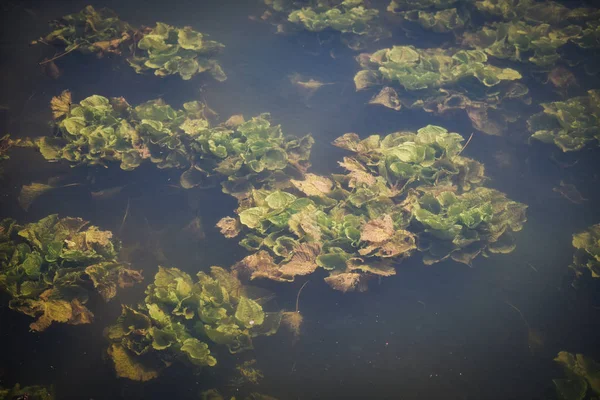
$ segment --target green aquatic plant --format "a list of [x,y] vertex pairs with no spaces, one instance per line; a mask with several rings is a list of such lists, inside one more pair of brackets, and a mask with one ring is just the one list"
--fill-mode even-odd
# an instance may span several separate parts
[[[321,268],[330,272],[325,280],[334,288],[343,291],[366,290],[365,284],[370,278],[395,275],[394,265],[418,249],[426,253],[425,262],[430,263],[452,256],[468,264],[477,254],[491,252],[510,252],[514,247],[511,241],[510,232],[519,230],[525,220],[525,206],[507,199],[505,195],[492,189],[480,188],[485,179],[483,164],[460,155],[463,148],[461,136],[436,126],[427,126],[416,132],[398,132],[382,137],[375,134],[361,141],[356,134],[347,134],[337,139],[334,144],[355,154],[339,163],[348,172],[330,177],[306,174],[303,180],[292,180],[293,188],[282,190],[254,190],[250,200],[239,206],[236,218],[226,217],[218,224],[227,238],[243,233],[240,245],[253,253],[233,267],[242,275],[250,279],[265,278],[289,283],[297,276],[308,275]],[[426,202],[434,203],[437,195],[443,193],[444,198],[456,197],[451,209],[439,209],[437,214],[425,219]],[[444,232],[433,232],[430,224],[435,226],[444,222]],[[417,237],[430,240],[428,246],[417,244]],[[446,248],[447,252],[441,255],[437,248]],[[430,201],[426,193],[435,198]]]
[[508,59],[512,61],[528,62],[542,68],[552,68],[562,57],[557,51],[570,42],[575,42],[582,37],[582,27],[575,25],[569,25],[565,27],[555,28],[548,24],[540,24],[532,25],[521,21],[491,23],[475,33],[465,33],[463,40],[464,45],[480,50],[493,57],[501,59]]
[[526,219],[526,205],[508,199],[504,193],[488,188],[480,187],[459,195],[452,190],[441,191],[424,188],[418,189],[407,198],[406,203],[413,215],[412,228],[418,235],[419,251],[424,253],[423,260],[425,264],[432,264],[449,258],[470,265],[473,259],[481,254],[486,256],[492,253],[509,253],[514,250],[515,244],[512,233],[521,230]]
[[234,274],[219,267],[211,267],[210,273],[199,272],[195,281],[186,273],[176,268],[160,267],[153,284],[147,286],[145,302],[134,309],[124,305],[122,313],[115,324],[106,329],[105,334],[109,341],[108,353],[113,361],[117,376],[133,380],[146,381],[157,377],[163,369],[177,361],[188,363],[195,366],[215,366],[217,361],[210,349],[212,344],[226,346],[232,354],[253,348],[252,339],[257,336],[274,334],[278,329],[281,319],[281,312],[264,312],[261,299],[253,298],[250,288],[243,286]]
[[396,13],[404,19],[404,20],[416,23],[424,29],[439,33],[443,33],[459,31],[464,29],[469,19],[468,14],[460,11],[456,8],[450,8],[443,10],[430,12],[419,10],[408,11]]
[[567,100],[542,104],[543,112],[535,114],[528,119],[528,129],[532,133],[532,137],[545,143],[555,144],[564,152],[580,150],[590,145],[598,145],[600,141],[600,90],[589,90],[587,96],[574,97]]
[[305,7],[301,9],[292,11],[288,16],[288,20],[293,23],[301,25],[307,30],[314,32],[319,32],[328,29],[330,29],[344,33],[351,33],[361,35],[367,34],[375,28],[378,15],[378,10],[374,9],[365,8],[362,0],[344,0],[333,6],[324,2],[319,2],[313,7]]
[[212,126],[205,116],[205,106],[197,101],[184,103],[182,110],[177,110],[159,100],[152,100],[132,108],[123,98],[108,98],[97,95],[90,96],[77,104],[71,102],[70,92],[65,92],[60,96],[53,98],[52,103],[57,134],[52,137],[36,138],[35,142],[42,155],[49,161],[66,161],[73,165],[105,165],[118,162],[123,170],[133,170],[145,162],[151,162],[161,169],[170,168],[184,170],[179,181],[184,188],[205,185],[215,176],[227,178],[223,189],[231,194],[241,193],[254,185],[261,186],[280,180],[285,180],[287,176],[300,176],[307,167],[313,139],[309,136],[297,139],[284,137],[280,126],[271,125],[268,114],[262,114],[247,121],[241,116],[236,116],[219,125]]
[[[371,54],[361,54],[356,58],[362,69],[354,77],[355,86],[357,91],[373,87],[385,86],[378,97],[384,94],[392,99],[392,108],[397,109],[402,107],[421,108],[426,111],[442,114],[452,110],[465,110],[475,128],[489,134],[500,134],[509,122],[514,121],[518,114],[511,111],[508,103],[529,103],[528,88],[517,82],[522,77],[519,72],[510,68],[500,68],[490,64],[487,56],[484,52],[477,50],[418,49],[413,46],[395,46],[391,48],[379,50]],[[386,105],[387,101],[379,101],[376,103]],[[398,91],[387,85],[398,87]]]
[[579,400],[596,398],[600,393],[600,365],[592,359],[581,354],[573,354],[565,351],[561,351],[554,360],[561,365],[564,369],[566,377],[553,380],[558,396],[561,400]]
[[96,292],[107,302],[116,296],[118,288],[129,287],[142,280],[141,272],[130,269],[128,265],[117,261],[119,242],[113,238],[111,231],[102,231],[79,218],[60,218],[56,215],[50,215],[37,222],[18,226],[14,220],[6,219],[0,223],[0,289],[10,296],[9,308],[36,318],[30,326],[33,331],[43,331],[54,322],[61,322],[75,325],[90,323],[93,318],[92,312],[85,306],[91,293]]
[[596,224],[583,231],[573,235],[572,243],[576,250],[573,257],[573,261],[570,267],[575,271],[576,279],[584,275],[588,275],[594,278],[600,278],[600,224]]
[[44,386],[29,386],[21,387],[18,383],[11,389],[7,389],[0,387],[0,400],[52,400],[55,398],[54,396],[52,387],[49,388]]
[[270,21],[277,25],[278,32],[283,32],[301,29],[313,32],[321,32],[328,31],[340,33],[342,41],[349,47],[356,50],[364,47],[366,43],[373,42],[389,36],[390,34],[380,21],[378,10],[367,6],[363,0],[351,0],[281,1],[264,0],[265,5],[270,9],[262,15],[261,19]]
[[458,0],[392,0],[387,7],[387,11],[395,13],[408,11],[419,10],[438,10],[449,9],[457,5],[462,1]]
[[199,73],[207,72],[221,82],[227,77],[214,57],[225,47],[220,43],[207,39],[206,35],[193,30],[191,27],[177,28],[157,21],[156,28],[135,28],[126,22],[120,20],[114,12],[104,8],[96,11],[92,6],[87,6],[81,12],[65,16],[50,23],[53,31],[37,41],[44,43],[64,47],[64,54],[74,51],[97,54],[99,56],[110,53],[124,56],[129,64],[139,73],[152,70],[156,76],[179,75],[186,80]]
[[477,10],[487,16],[499,17],[505,20],[522,20],[533,23],[544,23],[554,25],[559,25],[586,20],[593,20],[598,18],[600,10],[591,8],[570,8],[560,3],[553,1],[521,0],[479,0],[472,2]]

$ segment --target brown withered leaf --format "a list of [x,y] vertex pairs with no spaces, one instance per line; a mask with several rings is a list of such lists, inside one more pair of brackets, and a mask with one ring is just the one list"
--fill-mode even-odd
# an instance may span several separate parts
[[232,269],[242,276],[251,279],[264,278],[281,282],[292,282],[294,277],[286,276],[282,273],[270,254],[263,250],[261,250],[256,253],[246,257],[234,265]]
[[384,87],[379,93],[372,97],[368,104],[382,105],[382,106],[398,111],[403,107],[397,93],[395,90],[389,87]]
[[359,162],[355,159],[350,157],[344,157],[342,162],[338,162],[339,165],[349,171],[348,177],[350,178],[349,187],[353,188],[357,186],[357,184],[373,185],[377,182],[375,176],[371,175],[366,168]]
[[296,188],[308,196],[319,196],[330,193],[333,185],[333,182],[328,178],[311,173],[307,173],[304,178],[304,180],[296,180],[292,179],[291,182]]
[[380,249],[376,254],[377,256],[387,258],[392,258],[407,253],[416,248],[416,242],[415,235],[405,230],[397,230],[391,239],[380,245]]
[[239,234],[241,230],[241,226],[238,219],[230,217],[225,217],[218,221],[216,225],[220,230],[221,234],[222,234],[227,238],[234,238]]
[[386,214],[378,218],[371,220],[363,225],[360,240],[375,243],[381,243],[386,241],[391,238],[394,233],[393,220],[389,214]]
[[233,128],[238,126],[244,123],[245,121],[244,116],[241,114],[236,114],[238,115],[233,115],[223,124],[227,127]]
[[324,279],[326,283],[334,289],[345,293],[357,290],[359,286],[361,278],[361,274],[352,272],[347,272],[329,276]]
[[316,259],[321,250],[321,245],[318,243],[304,243],[294,247],[293,251],[293,255],[290,261],[280,266],[279,270],[285,275],[294,277],[300,275],[309,275],[317,269]]
[[58,96],[56,96],[51,99],[51,103],[52,117],[56,120],[69,113],[72,102],[71,92],[69,90],[65,90]]
[[358,134],[354,133],[347,133],[337,138],[331,143],[335,146],[354,152],[358,151],[357,150],[358,144],[360,142],[360,138]]
[[358,271],[368,273],[379,276],[387,277],[391,276],[396,275],[396,271],[391,265],[391,261],[387,260],[383,261],[370,261],[365,263],[363,259],[355,257],[348,260],[346,264],[349,271]]

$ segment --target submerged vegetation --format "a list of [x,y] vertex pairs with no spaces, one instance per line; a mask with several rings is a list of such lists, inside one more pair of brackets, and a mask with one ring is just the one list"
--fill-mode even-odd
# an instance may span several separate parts
[[151,71],[157,76],[179,75],[186,81],[196,74],[207,72],[214,78],[223,82],[227,77],[215,57],[224,47],[221,43],[207,39],[205,35],[192,29],[191,27],[177,28],[158,21],[154,28],[135,28],[128,23],[120,20],[114,12],[104,8],[96,11],[92,6],[87,6],[81,12],[65,16],[51,23],[53,31],[36,42],[59,46],[65,49],[63,55],[75,51],[94,54],[100,57],[109,54],[124,56],[128,64],[139,73]]
[[52,99],[52,107],[57,134],[53,137],[35,138],[35,144],[48,161],[66,161],[73,165],[106,165],[118,162],[123,170],[133,170],[145,162],[152,162],[158,169],[173,168],[183,170],[180,180],[181,187],[209,186],[221,177],[227,178],[223,185],[225,191],[234,195],[249,188],[274,185],[288,175],[299,176],[309,167],[308,161],[313,140],[310,136],[299,138],[288,138],[284,136],[280,127],[271,125],[268,114],[263,114],[246,121],[241,114],[213,127],[205,115],[205,106],[197,101],[183,103],[183,110],[177,110],[159,100],[154,100],[132,107],[122,98],[108,98],[97,95],[90,96],[79,103],[72,103],[70,92],[66,91]]
[[[121,315],[104,330],[107,357],[119,378],[144,382],[157,378],[176,362],[197,372],[203,367],[233,364],[239,377],[230,381],[235,386],[257,384],[264,376],[255,359],[240,359],[238,353],[252,350],[255,337],[276,335],[281,325],[292,333],[292,345],[298,341],[304,321],[298,302],[307,279],[297,292],[295,310],[268,309],[273,293],[247,284],[260,279],[286,283],[319,272],[330,287],[341,292],[366,292],[370,281],[393,276],[403,261],[419,253],[424,265],[450,260],[470,266],[480,256],[511,253],[517,246],[513,235],[525,226],[527,206],[488,186],[484,164],[462,154],[471,139],[432,123],[415,131],[400,130],[387,135],[346,133],[332,143],[346,152],[335,174],[309,172],[313,137],[288,137],[266,112],[246,120],[241,114],[222,121],[204,102],[192,101],[174,107],[159,99],[132,106],[122,97],[108,98],[96,94],[74,103],[69,90],[51,99],[53,135],[42,137],[0,138],[0,163],[7,159],[11,147],[35,147],[47,161],[77,166],[118,166],[128,172],[147,164],[179,171],[179,185],[186,189],[217,186],[239,202],[235,213],[220,219],[216,226],[226,238],[234,238],[248,253],[229,269],[214,266],[193,276],[179,269],[159,266],[152,283],[147,286],[144,299],[134,305],[121,304]],[[599,71],[600,9],[571,8],[553,1],[517,0],[392,0],[385,11],[373,2],[358,0],[263,0],[268,9],[260,18],[277,24],[278,33],[307,30],[320,46],[337,37],[352,50],[370,49],[355,57],[360,69],[354,76],[355,91],[376,90],[368,102],[405,113],[418,109],[436,116],[466,115],[476,130],[498,136],[510,128],[528,129],[533,139],[556,145],[565,153],[598,146],[600,139],[600,89],[589,89],[586,96],[568,97],[568,89],[577,86],[576,68],[592,76]],[[102,231],[81,218],[50,216],[22,226],[10,218],[0,221],[0,288],[11,309],[35,318],[30,330],[41,332],[56,322],[74,325],[92,323],[95,300],[111,301],[120,289],[142,282],[142,275],[119,257],[120,243],[110,231]],[[226,46],[189,27],[175,27],[158,21],[154,27],[134,27],[109,10],[90,7],[52,22],[52,32],[34,42],[59,47],[60,53],[39,63],[47,66],[72,52],[121,57],[138,73],[166,77],[174,74],[186,81],[205,72],[220,82],[228,78],[216,58]],[[588,357],[561,351],[555,359],[565,370],[565,378],[553,380],[559,399],[580,400],[600,397],[600,366]],[[600,276],[600,223],[574,235],[572,268],[577,278]],[[0,400],[52,399],[52,391],[40,386],[16,387],[0,390]],[[539,76],[548,79],[562,97],[545,99],[540,113],[528,114]],[[308,104],[313,94],[326,84],[295,72],[288,79]],[[26,184],[17,200],[25,211],[38,195],[61,186],[52,182]],[[574,185],[562,182],[554,190],[576,205],[587,201]],[[181,234],[205,240],[197,204],[194,217]],[[519,308],[506,301],[524,319],[532,352],[542,345],[542,335],[530,327]],[[139,251],[160,254],[160,264],[169,265],[157,238]],[[413,32],[433,31],[428,47],[418,47]],[[200,399],[224,399],[217,390],[201,392]],[[376,45],[399,31],[406,33],[402,40]],[[269,396],[252,393],[246,399],[274,400]],[[344,57],[330,51],[331,59]],[[123,224],[129,214],[129,198]]]
[[594,278],[600,278],[600,224],[596,224],[583,231],[573,235],[572,243],[576,250],[573,257],[573,261],[570,267],[576,272],[576,280],[584,275]]
[[337,139],[334,144],[355,154],[339,163],[348,172],[329,177],[306,174],[304,180],[291,180],[293,188],[282,190],[254,190],[250,199],[239,206],[237,218],[226,217],[218,225],[227,237],[234,237],[242,231],[246,235],[239,243],[253,253],[233,267],[249,279],[266,278],[278,281],[293,281],[295,277],[310,274],[320,267],[330,272],[325,280],[335,289],[343,291],[366,290],[367,279],[395,275],[394,265],[417,250],[424,252],[424,263],[430,264],[449,258],[468,264],[480,253],[510,253],[514,248],[511,232],[519,231],[525,221],[525,205],[507,199],[503,193],[480,186],[485,181],[483,164],[461,155],[463,137],[438,126],[427,126],[416,132],[398,132],[382,137],[375,134],[361,141],[356,134],[347,134]]
[[[509,103],[528,104],[530,100],[527,87],[518,82],[522,77],[518,71],[510,68],[499,68],[489,63],[487,55],[480,51],[474,50],[419,49],[412,46],[396,46],[369,54],[361,54],[356,58],[362,69],[353,77],[357,92],[372,87],[385,86],[373,102],[398,110],[403,107],[441,114],[454,110],[465,110],[475,128],[489,134],[501,134],[505,129],[507,124],[516,118],[515,113],[510,110]],[[383,101],[382,96],[392,100]],[[387,85],[397,86],[397,90]]]
[[301,1],[297,2],[291,1],[263,0],[268,9],[261,18],[275,23],[279,32],[285,32],[295,29],[304,29],[311,32],[339,32],[344,43],[352,49],[360,49],[368,43],[390,36],[389,32],[381,23],[379,16],[379,10],[369,7],[364,0],[335,0]]
[[529,130],[532,134],[531,137],[546,143],[555,144],[564,152],[580,150],[590,145],[598,146],[600,142],[600,90],[589,90],[587,96],[575,97],[567,100],[541,104],[543,111],[532,116],[528,121]]
[[581,354],[573,354],[565,351],[560,351],[555,359],[564,369],[566,377],[553,380],[559,400],[580,400],[597,398],[600,393],[600,365],[592,359]]
[[110,343],[108,353],[112,360],[118,377],[141,381],[146,381],[157,377],[163,369],[178,361],[188,363],[193,366],[214,366],[218,362],[211,351],[212,345],[224,345],[234,354],[253,348],[252,341],[254,337],[271,335],[277,332],[281,321],[281,312],[265,312],[261,304],[269,298],[255,296],[251,287],[243,286],[234,273],[219,267],[211,267],[210,273],[198,272],[196,282],[186,273],[176,268],[160,267],[153,284],[147,286],[145,302],[134,309],[124,305],[122,313],[115,324],[106,329],[106,336]]
[[17,383],[12,389],[6,389],[0,386],[0,400],[54,400],[53,390],[43,386],[28,386],[22,387]]
[[117,261],[119,242],[113,238],[111,231],[102,231],[79,218],[60,218],[56,215],[51,215],[35,223],[19,225],[12,219],[5,219],[0,224],[0,289],[11,297],[9,308],[38,319],[29,326],[35,331],[43,331],[55,321],[74,325],[91,323],[94,315],[85,305],[93,292],[98,293],[106,302],[116,296],[118,288],[126,288],[142,280],[140,272],[130,269],[128,265]]

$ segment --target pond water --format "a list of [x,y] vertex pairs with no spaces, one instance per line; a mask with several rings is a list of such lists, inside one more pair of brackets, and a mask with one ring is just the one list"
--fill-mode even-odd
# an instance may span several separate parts
[[[598,341],[600,298],[597,283],[574,290],[568,268],[573,259],[572,235],[600,221],[599,151],[596,147],[566,154],[554,146],[528,140],[527,117],[541,111],[540,103],[565,99],[529,65],[500,60],[495,64],[519,69],[533,101],[521,107],[519,119],[503,136],[487,135],[475,129],[464,112],[445,116],[405,108],[399,111],[367,104],[373,92],[356,92],[353,77],[360,68],[354,58],[360,53],[345,46],[335,32],[275,34],[276,27],[259,19],[266,7],[258,1],[209,0],[195,1],[18,1],[2,3],[0,55],[1,134],[10,133],[12,138],[52,136],[50,100],[68,88],[75,103],[93,94],[125,98],[132,106],[158,97],[177,109],[190,100],[202,100],[224,120],[238,113],[248,118],[264,112],[289,135],[312,134],[311,172],[324,175],[344,172],[337,162],[349,153],[330,143],[348,131],[361,136],[416,130],[431,123],[472,139],[462,154],[486,164],[487,186],[504,192],[511,199],[528,205],[525,228],[515,233],[516,249],[510,253],[476,257],[471,267],[449,259],[425,266],[419,251],[396,265],[396,276],[371,279],[367,293],[334,291],[323,279],[329,274],[322,269],[289,283],[255,279],[252,284],[275,292],[269,309],[295,310],[297,290],[308,280],[299,301],[304,324],[298,341],[283,329],[274,336],[254,338],[254,349],[231,355],[225,346],[210,346],[219,363],[214,367],[196,368],[178,361],[147,383],[118,378],[107,354],[104,330],[120,315],[122,305],[143,302],[145,289],[161,265],[178,268],[192,275],[216,265],[228,268],[249,254],[236,240],[223,237],[215,225],[223,217],[232,215],[238,202],[218,187],[186,190],[178,187],[180,171],[145,164],[132,171],[122,171],[117,164],[71,167],[67,162],[49,163],[33,148],[13,148],[2,168],[0,218],[12,217],[24,225],[52,214],[79,217],[114,233],[126,247],[140,244],[132,267],[143,271],[144,280],[107,303],[90,299],[95,318],[92,324],[74,326],[57,323],[43,332],[30,332],[31,318],[9,309],[5,293],[0,305],[0,386],[27,385],[53,385],[57,399],[200,399],[203,391],[214,388],[227,395],[241,398],[254,391],[282,399],[557,399],[552,379],[563,377],[562,367],[552,360],[563,350],[600,360]],[[62,75],[54,80],[40,70],[38,62],[54,54],[54,49],[29,43],[49,32],[48,21],[82,10],[87,5],[110,8],[133,26],[152,26],[156,20],[180,27],[189,26],[226,45],[218,59],[228,78],[222,83],[202,74],[189,80],[138,74],[118,56],[100,58],[75,52],[55,60]],[[421,31],[410,37],[390,22],[392,35],[359,51],[370,52],[395,45],[413,45],[418,48],[456,45],[449,35]],[[43,194],[25,212],[16,200],[23,185],[59,176],[66,183],[79,183]],[[254,358],[265,377],[257,384],[232,384],[236,364]],[[299,93],[288,77],[296,73],[328,84],[309,96]],[[579,84],[569,89],[568,97],[585,95],[587,90],[600,88],[599,78],[574,71]],[[562,182],[575,185],[585,200],[576,205],[554,190]],[[197,217],[201,223],[201,235],[184,229]],[[527,335],[532,332],[539,338],[533,349]],[[120,188],[105,196],[91,193]],[[372,2],[383,13],[387,4]],[[586,5],[573,1],[569,7]]]

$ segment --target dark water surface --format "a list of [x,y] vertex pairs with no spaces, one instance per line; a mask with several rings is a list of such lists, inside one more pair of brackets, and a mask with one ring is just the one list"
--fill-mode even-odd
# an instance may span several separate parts
[[[173,365],[158,379],[142,384],[116,379],[111,364],[102,357],[106,344],[101,331],[120,314],[120,302],[136,304],[157,269],[151,250],[133,266],[144,271],[145,283],[121,292],[117,300],[96,308],[96,321],[92,325],[70,326],[57,324],[42,334],[28,332],[29,319],[4,307],[0,309],[0,385],[25,384],[54,384],[58,399],[197,399],[200,391],[215,387],[234,393],[236,388],[229,388],[229,370],[237,360],[256,358],[266,377],[259,386],[251,389],[283,399],[555,399],[551,380],[562,376],[562,371],[552,360],[560,350],[583,353],[599,360],[600,299],[576,293],[565,280],[573,252],[570,235],[600,221],[598,167],[599,151],[583,151],[569,159],[553,147],[526,143],[527,132],[516,131],[503,138],[476,133],[465,154],[485,163],[490,186],[507,193],[509,198],[529,205],[527,224],[517,235],[517,249],[512,254],[476,259],[472,268],[450,261],[424,267],[418,253],[400,266],[397,275],[372,284],[368,293],[341,294],[330,289],[316,272],[302,293],[301,309],[305,319],[301,340],[292,346],[292,337],[283,331],[272,337],[256,339],[253,353],[219,358],[219,365],[196,374],[182,365]],[[355,93],[352,78],[358,67],[350,50],[337,45],[335,60],[312,34],[276,36],[271,25],[250,21],[247,16],[261,14],[258,1],[15,1],[3,4],[0,51],[1,104],[10,110],[2,112],[1,129],[17,137],[50,134],[48,101],[65,89],[70,89],[76,102],[92,94],[125,97],[131,105],[160,97],[176,108],[188,100],[203,99],[223,118],[240,113],[248,117],[266,111],[289,135],[312,133],[316,141],[312,154],[314,173],[337,171],[342,152],[329,143],[347,131],[362,135],[416,129],[428,124],[440,124],[467,137],[474,131],[466,117],[444,119],[424,113],[365,106],[369,95]],[[169,265],[193,274],[214,265],[229,266],[247,255],[241,247],[221,236],[213,225],[236,207],[236,201],[216,189],[183,191],[169,186],[177,182],[178,171],[160,171],[148,165],[129,173],[117,168],[71,168],[63,164],[49,164],[33,151],[17,149],[6,163],[0,202],[0,219],[9,216],[23,222],[33,222],[51,213],[83,217],[104,229],[118,231],[129,198],[131,214],[121,237],[125,244],[150,235],[160,242]],[[132,25],[150,25],[159,20],[175,26],[189,25],[228,46],[219,60],[229,78],[223,84],[209,79],[154,78],[137,74],[120,60],[73,54],[58,61],[64,75],[57,80],[48,79],[36,65],[50,51],[43,46],[29,47],[29,42],[48,32],[47,20],[78,11],[90,3],[95,7],[110,7]],[[21,185],[58,175],[89,182],[88,186],[67,188],[42,196],[26,213],[15,202]],[[330,83],[308,100],[297,95],[287,77],[295,72]],[[292,284],[260,283],[277,293],[277,306],[293,310],[301,280]],[[589,201],[576,206],[551,190],[562,180],[575,184]],[[508,302],[519,308],[531,326],[543,334],[544,346],[533,354],[528,347],[526,324]],[[531,84],[535,101],[524,113],[538,112],[538,102],[560,99],[548,86]],[[196,214],[202,219],[206,238],[195,241],[179,232]],[[88,192],[127,184],[122,193],[103,202],[91,197]],[[549,158],[553,154],[564,162],[580,159],[573,168],[562,169]],[[376,47],[407,43],[402,35]],[[499,154],[509,161],[498,162]]]

